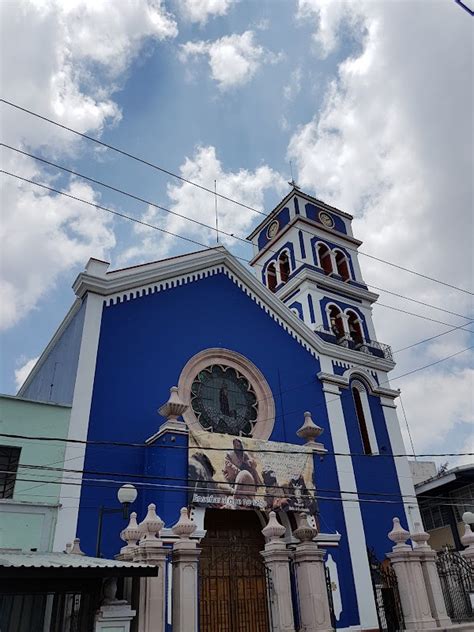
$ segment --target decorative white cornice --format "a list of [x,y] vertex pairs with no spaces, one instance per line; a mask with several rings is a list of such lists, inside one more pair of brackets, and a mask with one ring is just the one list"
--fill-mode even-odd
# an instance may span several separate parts
[[104,273],[104,267],[100,271],[100,275],[93,275],[87,270],[79,275],[74,283],[73,288],[79,298],[83,298],[88,292],[103,295],[106,307],[122,302],[137,299],[143,296],[165,290],[220,273],[225,274],[260,307],[307,350],[317,358],[322,353],[332,358],[357,364],[363,361],[365,366],[387,372],[393,368],[394,363],[383,358],[366,355],[362,358],[359,352],[323,341],[282,302],[222,246],[189,254],[128,269]]
[[17,394],[17,397],[22,397],[25,391],[38,371],[44,363],[59,339],[62,335],[69,324],[79,310],[83,301],[77,298],[69,310],[48,344],[43,351],[35,365],[25,381],[22,385]]
[[341,300],[341,291],[345,294],[350,301],[351,298],[365,301],[371,304],[376,302],[380,295],[363,288],[357,287],[335,278],[317,272],[309,268],[302,267],[291,279],[275,293],[282,301],[305,281],[309,281],[330,292],[334,290],[335,293],[334,300]]
[[325,385],[331,385],[340,388],[348,388],[352,377],[361,375],[366,379],[369,384],[370,389],[373,394],[385,399],[389,401],[381,402],[387,406],[393,406],[393,400],[399,396],[400,392],[397,390],[380,387],[368,370],[360,366],[353,366],[345,371],[342,376],[323,372],[319,372],[317,375],[318,379]]

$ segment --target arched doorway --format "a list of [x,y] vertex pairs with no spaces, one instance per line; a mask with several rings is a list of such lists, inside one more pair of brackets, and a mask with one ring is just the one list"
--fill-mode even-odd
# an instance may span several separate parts
[[264,549],[265,541],[261,532],[262,526],[256,512],[242,510],[206,509],[204,525],[207,532],[201,543],[202,550],[199,566],[199,610],[200,632],[270,632],[271,628],[269,618],[268,597],[269,583],[267,579],[267,572],[260,553]]

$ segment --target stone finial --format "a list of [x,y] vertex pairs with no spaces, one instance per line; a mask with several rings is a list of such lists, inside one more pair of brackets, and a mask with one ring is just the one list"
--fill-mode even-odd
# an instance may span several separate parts
[[393,526],[392,531],[388,533],[388,537],[391,541],[395,543],[393,550],[398,549],[402,549],[411,548],[406,543],[411,534],[401,526],[399,518],[395,517],[393,520]]
[[75,538],[69,551],[67,551],[71,554],[80,555],[85,555],[83,551],[80,548],[80,540],[79,538]]
[[141,530],[137,522],[137,513],[133,511],[130,515],[129,523],[126,528],[121,531],[120,535],[121,539],[127,543],[126,546],[121,548],[120,553],[125,555],[132,552],[137,544],[137,542],[140,538],[142,534]]
[[152,503],[148,505],[148,511],[146,516],[139,526],[141,537],[140,542],[145,541],[158,541],[160,532],[164,526],[164,523],[156,513],[156,505]]
[[462,555],[474,561],[474,534],[469,523],[464,523],[465,531],[462,537],[460,538],[463,545],[467,547],[462,553]]
[[189,518],[187,508],[183,507],[180,511],[180,517],[178,521],[172,529],[173,533],[181,539],[188,540],[197,528],[195,523]]
[[71,542],[67,542],[65,548],[65,553],[70,554],[72,548],[72,544]]
[[293,531],[294,536],[301,542],[307,542],[312,541],[317,534],[317,529],[313,528],[309,523],[307,514],[301,513],[299,517],[299,523],[298,528]]
[[286,530],[284,526],[279,523],[276,517],[276,513],[272,510],[269,515],[269,520],[266,526],[262,530],[262,534],[272,542],[276,542],[285,534]]
[[169,421],[178,421],[178,417],[183,414],[188,407],[179,397],[178,392],[178,388],[174,386],[170,388],[170,396],[167,402],[158,409],[158,413],[164,417]]
[[414,522],[414,531],[410,533],[410,537],[412,541],[416,543],[417,549],[432,550],[428,542],[430,535],[424,531],[422,525],[418,522]]
[[304,414],[304,423],[295,434],[306,441],[306,446],[311,447],[324,448],[321,444],[314,441],[325,431],[313,422],[311,413],[307,410]]

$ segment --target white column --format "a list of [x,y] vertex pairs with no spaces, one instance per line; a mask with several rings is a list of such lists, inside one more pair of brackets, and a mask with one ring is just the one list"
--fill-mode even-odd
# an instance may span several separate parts
[[300,632],[332,632],[332,628],[324,565],[324,556],[325,552],[318,547],[317,543],[312,540],[317,531],[310,526],[305,515],[303,525],[294,531],[294,535],[299,539],[294,556],[296,571],[300,618]]
[[[68,439],[74,439],[83,441],[87,439],[98,346],[103,306],[104,301],[103,297],[89,292],[87,298],[77,371],[69,426]],[[76,482],[76,485],[61,483],[59,502],[61,506],[58,513],[53,550],[58,551],[64,550],[66,543],[75,537],[77,525],[81,490],[82,474],[67,472],[62,476],[68,478],[67,483]],[[84,466],[86,445],[80,444],[68,443],[65,452],[65,462],[74,460],[74,468],[81,472]]]
[[271,583],[271,594],[270,605],[272,617],[272,632],[295,632],[289,565],[289,553],[284,542],[281,538],[287,530],[276,520],[276,514],[272,510],[268,523],[261,532],[268,540],[261,554],[269,571]]
[[[401,494],[408,522],[409,531],[412,531],[416,522],[422,523],[421,517],[417,501],[411,472],[408,459],[407,457],[396,457],[394,460]],[[393,454],[406,454],[406,449],[403,440],[400,425],[396,411],[396,406],[392,398],[381,396],[380,401],[382,406],[387,429]]]
[[179,537],[178,541],[174,543],[172,556],[173,564],[173,577],[172,624],[173,632],[189,632],[198,630],[198,561],[201,550],[197,548],[197,542],[189,537],[196,529],[196,525],[188,518],[187,508],[182,508],[179,521],[173,528],[173,533]]
[[154,504],[149,504],[147,516],[139,526],[141,533],[140,543],[134,552],[134,561],[150,564],[158,567],[158,575],[154,577],[141,577],[138,605],[138,632],[165,632],[165,616],[166,604],[165,585],[167,552],[159,535],[164,523],[156,513]]
[[436,628],[436,623],[432,615],[419,555],[405,542],[411,534],[400,526],[399,518],[393,518],[393,529],[387,536],[396,544],[387,556],[390,560],[397,577],[398,588],[406,630],[423,630]]
[[[349,492],[357,492],[357,488],[351,456],[335,456],[336,468],[341,491],[342,506],[346,528],[355,586],[361,627],[369,629],[378,629],[378,620],[367,553],[367,548],[361,511],[357,495]],[[350,449],[340,396],[340,390],[338,386],[327,381],[323,381],[323,389],[325,397],[334,452],[349,454]]]

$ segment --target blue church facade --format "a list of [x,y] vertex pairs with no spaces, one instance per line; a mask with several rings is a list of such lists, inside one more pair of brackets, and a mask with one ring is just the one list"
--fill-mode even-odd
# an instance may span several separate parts
[[[92,259],[74,283],[76,302],[19,393],[24,397],[46,398],[46,389],[52,389],[54,401],[72,405],[69,439],[79,440],[68,444],[65,459],[73,464],[63,480],[55,546],[60,549],[77,534],[86,553],[94,554],[99,506],[114,507],[117,488],[126,481],[137,486],[139,493],[133,508],[142,516],[151,501],[168,528],[177,522],[180,508],[188,504],[188,433],[159,432],[162,422],[156,410],[168,397],[170,387],[178,385],[180,398],[190,406],[185,421],[190,428],[201,419],[192,404],[193,394],[185,369],[207,352],[216,364],[225,364],[225,357],[239,357],[248,369],[248,382],[257,394],[255,407],[267,411],[262,419],[258,411],[252,434],[270,442],[303,444],[297,434],[307,410],[321,429],[325,451],[313,453],[314,487],[318,503],[319,542],[327,549],[327,564],[331,573],[337,630],[370,630],[378,627],[367,553],[370,548],[382,560],[391,547],[387,535],[394,515],[410,526],[420,519],[407,459],[391,455],[405,453],[394,402],[399,393],[389,387],[388,374],[394,365],[389,347],[377,341],[371,317],[371,306],[377,298],[364,284],[357,258],[358,241],[352,236],[350,216],[294,188],[248,238],[254,243],[253,274],[222,247],[111,272],[107,263]],[[104,556],[113,557],[123,544],[117,537],[124,523],[118,514],[107,515],[101,547]],[[269,393],[265,407],[252,380],[257,371]],[[196,518],[204,531],[206,509],[196,509]],[[292,522],[282,516],[290,545]]]

